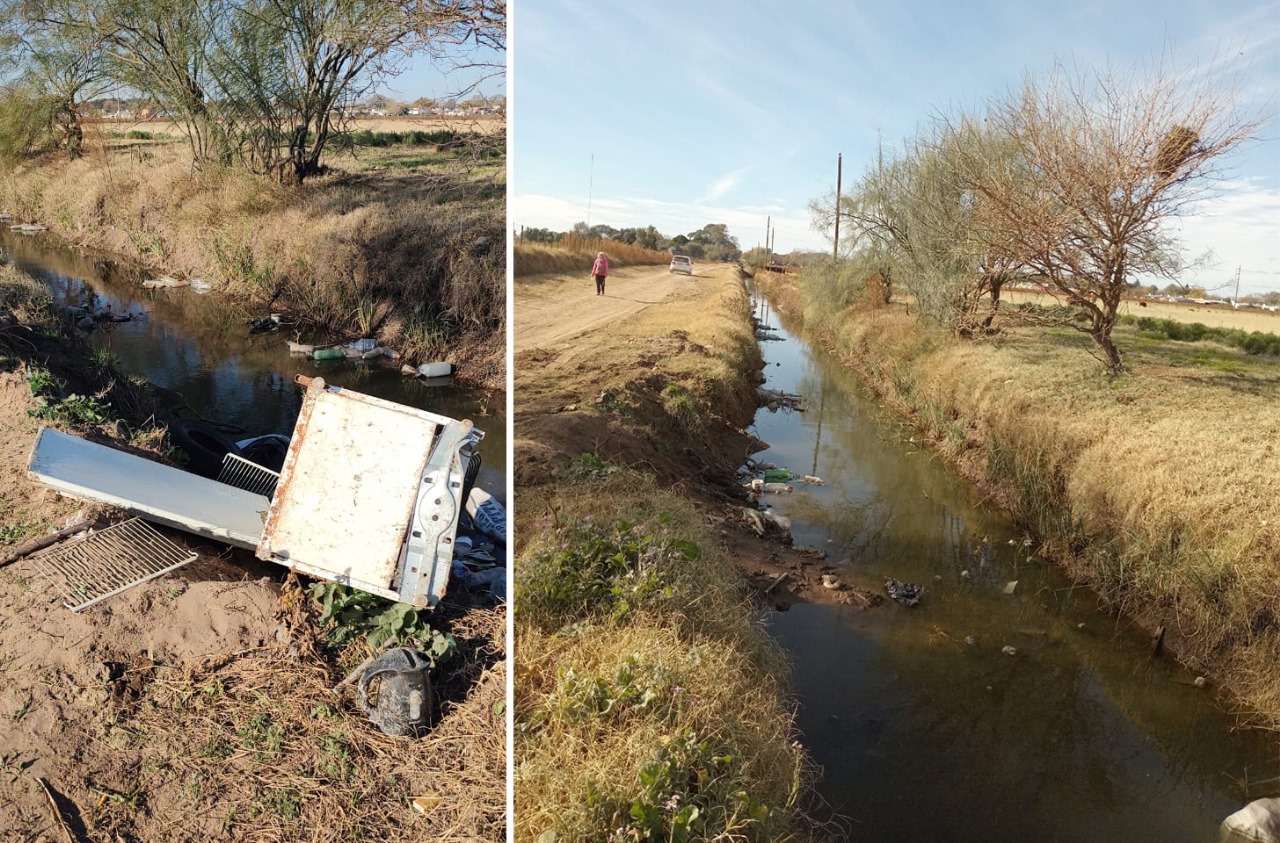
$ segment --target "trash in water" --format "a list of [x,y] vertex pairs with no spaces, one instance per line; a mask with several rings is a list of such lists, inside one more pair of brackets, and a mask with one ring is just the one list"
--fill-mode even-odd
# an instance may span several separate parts
[[144,280],[141,285],[148,288],[178,288],[188,286],[190,282],[169,276],[161,276],[160,278]]
[[790,484],[783,482],[766,482],[763,486],[763,491],[767,493],[780,494],[793,492],[794,488]]
[[402,374],[429,378],[448,377],[453,375],[456,371],[454,364],[446,362],[431,362],[421,364],[416,367],[406,365],[401,368]]
[[917,606],[924,589],[922,585],[905,583],[891,577],[886,577],[885,589],[890,598],[906,606]]
[[314,350],[311,355],[314,360],[346,359],[346,353],[344,349],[335,347],[323,348]]
[[198,294],[206,294],[212,291],[213,285],[205,280],[196,278],[198,279],[190,279],[189,284],[192,291]]
[[773,483],[777,482],[786,483],[792,480],[792,473],[787,468],[771,468],[763,471],[762,478],[767,483]]
[[1007,645],[1002,648],[1001,652],[1006,655],[1011,656],[1016,656],[1018,652],[1016,648],[1012,646]]
[[811,475],[805,475],[800,478],[802,482],[812,485],[824,485],[823,479],[819,477]]
[[408,648],[396,648],[375,659],[365,670],[358,687],[358,703],[373,723],[387,735],[416,737],[424,733],[429,726],[432,708],[431,687],[429,678],[430,662],[425,654]]
[[976,646],[979,642],[978,636],[973,635],[969,635],[964,638],[966,644],[970,646]]
[[838,577],[832,574],[824,574],[822,577],[822,583],[825,588],[832,589],[837,589],[841,586]]
[[1014,581],[1010,581],[1003,587],[1002,593],[1006,595],[1012,595],[1015,591],[1019,581]]

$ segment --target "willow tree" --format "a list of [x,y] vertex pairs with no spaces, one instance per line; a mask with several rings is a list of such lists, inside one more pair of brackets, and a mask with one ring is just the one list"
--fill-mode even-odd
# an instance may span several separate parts
[[1076,73],[1059,66],[1043,80],[1028,78],[1020,92],[992,101],[984,116],[983,130],[1004,137],[1017,154],[991,157],[978,148],[959,147],[961,167],[976,196],[974,210],[990,243],[1045,280],[1052,292],[1087,315],[1081,328],[1095,340],[1101,361],[1114,373],[1125,367],[1112,337],[1122,296],[1134,275],[1174,277],[1183,267],[1181,252],[1168,230],[1170,221],[1194,212],[1195,204],[1213,187],[1222,158],[1248,140],[1260,123],[1236,110],[1229,95],[1208,82],[1190,87],[1162,67],[1145,74],[1112,71]]
[[[886,294],[894,280],[914,293],[922,314],[966,337],[993,331],[1003,283],[1019,269],[1016,260],[996,242],[977,231],[980,222],[974,207],[979,200],[957,162],[959,137],[940,122],[922,132],[891,159],[881,154],[836,206],[831,201],[810,205],[817,227],[830,227],[838,213],[847,238],[844,243],[882,282]],[[1010,149],[998,137],[977,131],[962,141],[993,159],[1009,154]]]

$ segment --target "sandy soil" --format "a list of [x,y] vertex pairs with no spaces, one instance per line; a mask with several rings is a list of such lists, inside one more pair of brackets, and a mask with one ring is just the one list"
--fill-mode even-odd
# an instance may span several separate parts
[[559,275],[517,281],[514,291],[516,320],[513,339],[516,354],[529,349],[556,345],[579,335],[603,328],[618,320],[628,318],[650,307],[667,303],[675,297],[692,292],[690,286],[722,270],[704,265],[691,276],[670,273],[667,267],[632,267],[615,271],[607,280],[605,296],[596,296],[594,278],[585,270],[580,277]]
[[[722,541],[722,548],[770,604],[783,608],[796,600],[836,602],[865,605],[873,601],[861,588],[824,589],[820,576],[837,570],[820,559],[750,532],[740,512],[749,503],[733,472],[760,443],[731,423],[694,433],[683,443],[655,441],[645,409],[671,369],[671,360],[684,356],[705,357],[710,352],[679,328],[696,314],[718,308],[722,281],[737,269],[727,264],[695,266],[695,276],[672,275],[665,266],[624,268],[609,276],[605,296],[596,296],[592,276],[539,276],[515,282],[514,441],[518,515],[535,511],[543,497],[536,487],[553,482],[566,459],[591,451],[616,464],[640,467],[699,502]],[[594,410],[601,402],[625,393],[638,405],[627,420]],[[746,422],[755,403],[755,372],[742,372],[737,388],[745,397]],[[731,417],[737,410],[721,409]]]

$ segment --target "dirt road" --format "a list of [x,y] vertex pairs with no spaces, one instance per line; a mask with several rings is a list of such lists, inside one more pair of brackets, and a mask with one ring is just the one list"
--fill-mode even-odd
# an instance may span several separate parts
[[695,266],[695,276],[672,274],[665,265],[619,269],[608,277],[605,296],[596,296],[593,278],[584,270],[580,275],[557,275],[516,282],[514,286],[514,349],[516,353],[535,348],[546,348],[638,313],[653,306],[671,302],[685,292],[693,292],[698,285],[708,283],[710,276],[718,277],[724,267],[708,265]]

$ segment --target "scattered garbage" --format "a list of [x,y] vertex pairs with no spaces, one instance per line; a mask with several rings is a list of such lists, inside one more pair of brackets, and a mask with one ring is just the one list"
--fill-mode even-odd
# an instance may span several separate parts
[[[460,421],[325,384],[321,378],[297,378],[308,388],[272,498],[51,429],[40,429],[28,466],[32,478],[69,496],[125,508],[151,521],[255,551],[259,558],[413,606],[434,607],[445,594],[453,559],[455,534],[475,474],[470,471],[482,434],[468,419]],[[219,440],[230,437],[216,428],[200,427],[201,433],[218,432]],[[213,470],[221,471],[222,454]]]
[[1193,685],[1198,688],[1202,688],[1206,686],[1207,682],[1207,678],[1204,676],[1198,676],[1193,680]]
[[763,491],[767,493],[778,494],[794,492],[794,487],[787,483],[783,482],[765,482],[763,485]]
[[800,478],[802,482],[812,485],[824,485],[822,478],[812,475],[805,475]]
[[431,686],[429,678],[430,662],[426,655],[418,651],[401,647],[389,651],[376,659],[365,669],[358,686],[358,699],[360,707],[383,733],[393,736],[417,737],[425,733],[429,726],[432,708]]
[[1220,827],[1221,841],[1254,841],[1254,843],[1275,843],[1280,840],[1280,798],[1262,798],[1251,802],[1243,808],[1227,817]]
[[322,346],[315,344],[309,344],[292,341],[286,341],[290,354],[302,354],[309,355]]
[[767,510],[763,511],[751,508],[744,507],[741,511],[743,519],[756,534],[762,537],[772,534],[780,534],[784,541],[789,542],[792,525],[789,519]]
[[803,411],[801,404],[802,400],[801,396],[783,391],[761,388],[758,393],[761,406],[766,407],[772,412],[782,409]]
[[885,590],[890,598],[906,606],[917,606],[924,590],[922,585],[905,583],[891,577],[886,577],[885,584]]
[[46,231],[47,227],[40,224],[15,224],[10,226],[8,230],[22,234],[33,234]]
[[1008,645],[1002,647],[1001,652],[1008,656],[1016,656],[1018,651],[1015,647]]
[[486,534],[505,544],[507,540],[506,527],[507,519],[505,509],[500,502],[484,490],[472,487],[466,502],[466,511],[477,528]]
[[196,278],[198,279],[190,279],[188,283],[192,291],[198,294],[207,294],[212,291],[213,285],[205,280]]
[[345,359],[346,353],[343,348],[338,347],[316,348],[312,353],[312,358],[316,360]]
[[762,478],[766,483],[780,482],[786,483],[792,480],[792,474],[787,468],[770,468],[763,471]]
[[179,288],[189,286],[190,281],[178,279],[167,275],[154,279],[147,279],[142,282],[142,286],[148,288]]
[[979,642],[978,636],[972,635],[967,635],[964,640],[966,645],[973,646],[977,646]]
[[838,577],[832,574],[822,574],[822,585],[828,589],[836,589],[840,588],[840,583]]
[[1001,592],[1006,595],[1013,595],[1018,584],[1017,580],[1007,582]]

